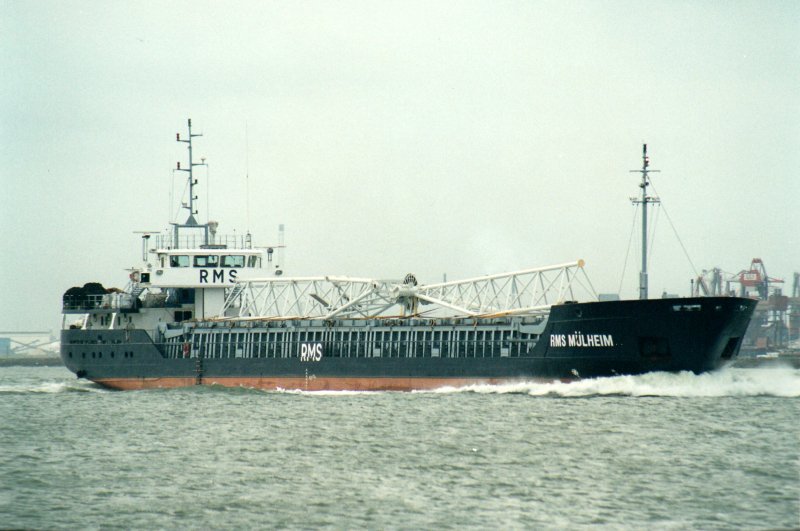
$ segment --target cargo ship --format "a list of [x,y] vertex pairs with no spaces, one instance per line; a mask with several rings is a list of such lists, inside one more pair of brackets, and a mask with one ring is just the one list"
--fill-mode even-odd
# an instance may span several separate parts
[[[189,216],[163,233],[142,233],[142,264],[129,270],[125,289],[108,289],[95,282],[71,288],[64,295],[60,355],[66,367],[77,375],[109,388],[126,390],[204,385],[241,386],[263,389],[402,391],[526,381],[563,380],[663,371],[691,371],[697,373],[718,369],[736,358],[756,301],[738,297],[647,298],[647,263],[643,253],[639,300],[597,300],[582,260],[531,269],[448,282],[420,284],[412,273],[395,280],[327,276],[287,277],[274,259],[278,246],[254,247],[250,233],[234,236],[217,234],[217,222],[197,222],[195,166],[192,153],[193,131],[188,120],[188,136],[176,139],[188,145],[188,165],[176,168],[187,173],[188,200],[181,204]],[[649,163],[644,147],[642,177],[643,236],[646,250],[646,206],[657,200],[647,195]],[[589,301],[576,301],[578,291],[589,293]]]

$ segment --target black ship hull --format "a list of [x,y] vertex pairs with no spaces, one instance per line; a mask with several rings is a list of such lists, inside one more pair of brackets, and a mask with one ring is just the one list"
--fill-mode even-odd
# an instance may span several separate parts
[[[409,336],[401,335],[406,349],[397,354],[369,355],[370,349],[352,350],[366,354],[344,356],[335,344],[321,343],[315,352],[306,341],[289,345],[280,357],[252,351],[250,355],[210,353],[210,349],[177,342],[178,354],[153,341],[145,330],[62,330],[61,356],[67,368],[82,377],[114,389],[135,389],[188,386],[197,384],[239,386],[267,389],[340,390],[410,390],[487,383],[491,384],[534,380],[562,380],[664,371],[691,371],[697,373],[718,369],[735,359],[756,302],[748,299],[720,297],[714,298],[660,299],[563,304],[552,307],[544,329],[533,337],[518,339],[509,331],[508,348],[473,347],[467,335],[452,334],[451,349],[441,352],[426,345],[407,345]],[[444,325],[433,322],[424,325],[395,323],[394,330],[423,329],[432,333]],[[478,318],[470,321],[470,329],[479,330],[485,325]],[[250,323],[247,330],[257,332],[259,325]],[[513,329],[514,318],[508,317],[509,330]]]

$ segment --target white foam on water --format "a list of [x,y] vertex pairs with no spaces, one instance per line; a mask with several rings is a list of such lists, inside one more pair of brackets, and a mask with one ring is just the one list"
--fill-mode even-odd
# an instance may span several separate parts
[[52,394],[68,392],[106,392],[108,391],[94,383],[84,380],[76,380],[72,381],[52,381],[25,383],[20,383],[9,385],[0,385],[0,393],[21,394],[29,393],[40,394]]
[[[716,397],[734,396],[769,396],[793,398],[800,398],[800,370],[788,367],[772,367],[768,368],[731,368],[699,375],[688,372],[673,373],[657,372],[640,375],[591,378],[566,382],[557,381],[547,382],[525,381],[499,385],[481,384],[459,387],[444,387],[433,390],[414,391],[414,393],[431,394],[469,393],[490,394],[525,394],[533,396],[579,397],[604,396]],[[19,394],[26,393],[54,394],[68,392],[111,392],[94,383],[84,380],[68,381],[42,381],[0,385],[0,394],[7,393]],[[348,396],[376,394],[380,391],[362,391],[334,390],[307,391],[299,389],[278,389],[269,392],[313,396]]]
[[287,389],[279,388],[274,390],[268,390],[267,392],[273,393],[294,394],[298,395],[321,396],[342,396],[365,395],[378,393],[381,391],[368,391],[346,390],[316,390],[310,391],[299,389]]
[[526,394],[534,396],[586,397],[591,396],[648,396],[681,397],[767,396],[800,398],[800,370],[787,367],[744,369],[732,368],[698,375],[690,372],[671,373],[657,372],[631,376],[621,376],[585,379],[568,382],[525,382],[497,385],[476,385],[459,388],[448,387],[437,389],[434,393],[452,393],[467,392],[491,394]]
[[[547,382],[533,381],[523,381],[505,384],[479,384],[461,387],[443,387],[432,390],[418,390],[411,393],[428,394],[475,393],[484,394],[525,394],[533,396],[579,397],[602,396],[641,396],[684,397],[768,396],[795,398],[800,397],[800,370],[789,367],[773,367],[769,368],[731,368],[699,375],[689,372],[672,373],[658,372],[632,376],[620,376],[584,379],[566,382],[558,381]],[[313,396],[345,396],[377,394],[382,391],[367,391],[329,390],[307,391],[300,389],[279,389],[268,392]]]

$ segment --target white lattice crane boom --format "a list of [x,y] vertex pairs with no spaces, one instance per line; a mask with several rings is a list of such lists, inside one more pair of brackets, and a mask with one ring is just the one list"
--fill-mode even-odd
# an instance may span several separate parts
[[508,315],[535,315],[547,312],[551,305],[575,299],[575,289],[580,288],[596,300],[596,294],[584,269],[584,262],[579,260],[569,263],[428,285],[416,285],[416,280],[411,274],[401,281],[329,276],[314,277],[249,279],[239,282],[229,292],[220,315],[225,319],[308,319],[422,317],[486,317]]

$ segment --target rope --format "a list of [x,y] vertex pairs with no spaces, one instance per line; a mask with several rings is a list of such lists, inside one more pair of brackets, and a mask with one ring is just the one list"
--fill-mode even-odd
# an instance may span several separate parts
[[628,261],[631,246],[633,238],[633,234],[635,229],[638,210],[638,203],[634,203],[634,211],[633,218],[631,226],[631,230],[627,247],[622,273],[620,280],[619,286],[617,291],[618,295],[621,292]]
[[[654,208],[651,215],[652,221],[650,230],[649,241],[650,243],[648,251],[647,263],[648,267],[650,266],[653,254],[654,245],[657,225],[660,216],[659,215],[660,209]],[[653,205],[655,207],[660,206],[660,202]]]
[[[583,276],[589,286],[591,295],[593,296],[596,301],[599,298],[590,278],[586,272],[583,270]],[[580,279],[580,278],[577,274],[573,276],[584,290],[586,290],[586,287]]]
[[171,182],[169,198],[168,211],[168,215],[167,219],[171,222],[175,222],[175,217],[172,212],[172,209],[174,204],[174,191],[175,169],[171,169]]
[[205,166],[206,170],[206,181],[207,185],[206,196],[206,201],[207,205],[206,210],[206,221],[211,220],[210,201],[211,192],[210,181],[210,168],[207,162]]
[[[669,223],[683,251],[685,256],[691,267],[694,273],[695,278],[699,276],[697,270],[690,257],[672,221],[666,208],[662,201],[661,205],[663,209]],[[651,180],[651,185],[658,196],[658,193]]]
[[250,231],[250,199],[249,176],[249,145],[248,124],[246,120],[245,125],[245,136],[246,152],[245,154],[246,164],[246,228],[248,235]]

